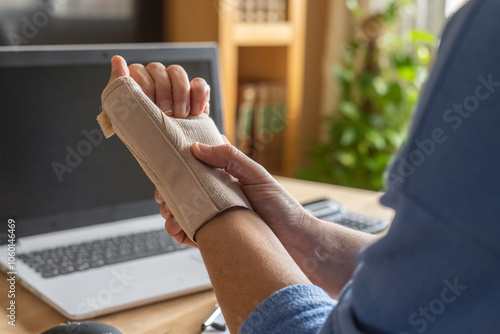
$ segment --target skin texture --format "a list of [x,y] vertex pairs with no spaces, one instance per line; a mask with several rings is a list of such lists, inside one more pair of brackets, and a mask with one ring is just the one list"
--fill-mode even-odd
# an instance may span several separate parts
[[[337,297],[343,287],[351,277],[356,264],[356,255],[360,248],[376,240],[373,236],[319,220],[308,214],[296,200],[281,187],[264,168],[253,161],[230,144],[215,146],[194,143],[191,148],[194,156],[209,166],[222,169],[237,179],[256,212],[237,208],[221,213],[197,231],[196,238],[198,244],[194,244],[186,235],[177,223],[159,193],[155,191],[155,199],[160,205],[160,213],[165,219],[165,230],[178,242],[199,248],[209,273],[214,290],[231,332],[236,333],[252,310],[271,294],[287,286],[295,284],[315,284],[321,287],[333,297]],[[112,59],[111,81],[118,77],[129,75],[137,81],[147,95],[168,115],[180,118],[209,112],[209,87],[204,79],[196,78],[190,81],[182,67],[174,65],[166,68],[160,63],[152,63],[145,67],[137,64],[127,65],[123,58],[116,56]]]

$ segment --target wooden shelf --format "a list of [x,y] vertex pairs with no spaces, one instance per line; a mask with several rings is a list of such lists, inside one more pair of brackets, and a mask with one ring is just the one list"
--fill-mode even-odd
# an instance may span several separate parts
[[[241,77],[238,68],[242,66],[251,68],[256,65],[249,60],[244,64],[239,64],[240,47],[259,47],[262,53],[266,52],[263,48],[270,47],[286,47],[286,58],[284,75],[281,79],[286,83],[287,96],[286,101],[286,116],[285,143],[283,149],[283,154],[281,175],[291,176],[297,165],[298,155],[298,129],[300,121],[303,92],[303,84],[305,60],[305,44],[306,12],[307,4],[306,0],[287,0],[288,21],[279,23],[246,23],[236,22],[234,10],[237,6],[229,0],[225,0],[219,10],[218,40],[220,44],[224,92],[226,134],[232,142],[235,138],[235,126],[237,110],[238,81]],[[272,70],[273,61],[269,60],[258,63],[259,68]]]
[[243,79],[260,80],[264,81],[268,79],[285,82],[287,91],[286,102],[286,124],[281,175],[291,176],[297,165],[298,155],[298,130],[301,117],[305,60],[305,39],[307,0],[287,0],[287,21],[272,23],[244,23],[235,21],[235,11],[238,7],[237,0],[216,0],[212,1],[190,0],[165,0],[165,38],[171,42],[206,41],[219,41],[221,60],[222,87],[225,133],[231,142],[235,142],[235,129],[237,109],[238,82]]
[[287,46],[291,44],[294,36],[293,26],[287,22],[283,22],[281,23],[262,23],[258,24],[254,23],[238,23],[234,25],[233,34],[232,38],[234,43],[240,46]]

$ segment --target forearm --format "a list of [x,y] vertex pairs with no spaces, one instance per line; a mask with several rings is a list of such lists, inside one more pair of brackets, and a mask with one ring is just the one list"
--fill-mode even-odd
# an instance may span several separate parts
[[235,209],[224,212],[205,225],[197,232],[196,237],[198,244],[209,274],[219,303],[222,309],[230,330],[236,333],[242,324],[254,308],[273,293],[287,286],[297,284],[310,284],[310,282],[290,256],[274,234],[258,215],[249,210]]
[[326,222],[309,216],[302,229],[297,233],[301,234],[287,239],[284,243],[287,250],[298,265],[311,281],[314,284],[319,286],[329,293],[332,297],[337,298],[344,286],[351,278],[356,265],[358,252],[363,247],[375,241],[376,237],[370,234],[365,233],[353,230],[334,223]]

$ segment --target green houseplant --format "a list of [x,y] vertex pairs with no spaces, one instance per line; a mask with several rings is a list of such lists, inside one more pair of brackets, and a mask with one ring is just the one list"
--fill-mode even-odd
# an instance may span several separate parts
[[420,89],[426,77],[435,39],[430,32],[412,30],[400,35],[398,31],[402,11],[410,12],[413,3],[406,1],[390,1],[385,9],[380,13],[366,17],[356,1],[350,0],[346,2],[355,18],[355,28],[349,42],[342,50],[343,64],[334,67],[334,72],[341,91],[336,112],[325,120],[328,130],[327,139],[314,144],[311,154],[312,166],[299,169],[296,176],[307,179],[366,189],[379,190],[384,186],[384,172],[393,155],[405,140],[407,126],[418,97]]

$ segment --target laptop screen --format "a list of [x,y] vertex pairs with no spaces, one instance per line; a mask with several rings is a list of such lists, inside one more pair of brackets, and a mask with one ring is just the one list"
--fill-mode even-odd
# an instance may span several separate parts
[[[14,50],[0,49],[0,95],[1,99],[0,124],[0,214],[3,226],[11,217],[16,220],[17,230],[16,237],[21,237],[158,213],[160,208],[153,200],[154,187],[133,157],[115,135],[105,141],[96,120],[101,104],[100,95],[107,83],[110,71],[109,60],[113,54],[123,55],[128,62],[146,64],[151,61],[160,61],[167,66],[174,63],[184,67],[190,78],[203,77],[211,86],[211,115],[222,132],[216,49],[214,45],[192,46],[162,44],[141,46],[78,47],[78,49],[48,48],[44,50],[22,49]],[[7,232],[5,227],[0,233]]]

